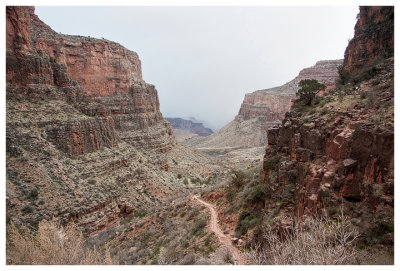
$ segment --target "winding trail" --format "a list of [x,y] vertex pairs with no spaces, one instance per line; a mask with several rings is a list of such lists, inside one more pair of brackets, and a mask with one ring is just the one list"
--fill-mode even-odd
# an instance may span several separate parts
[[235,247],[232,243],[230,238],[224,234],[220,227],[218,223],[218,216],[214,206],[211,204],[204,201],[200,199],[198,195],[196,195],[191,198],[194,200],[196,200],[201,204],[208,208],[211,214],[210,227],[212,231],[216,234],[221,244],[227,247],[229,251],[230,251],[235,265],[246,265],[246,261],[241,255],[237,247]]

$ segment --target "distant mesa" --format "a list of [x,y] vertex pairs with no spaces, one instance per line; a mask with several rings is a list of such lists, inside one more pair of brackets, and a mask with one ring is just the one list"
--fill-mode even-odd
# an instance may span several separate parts
[[[210,128],[204,127],[203,123],[195,122],[191,121],[193,120],[187,120],[180,118],[165,118],[166,120],[170,122],[175,131],[178,141],[179,139],[179,135],[184,134],[187,136],[191,137],[198,136],[204,137],[213,134],[213,132]],[[187,132],[178,131],[177,130],[182,130]]]

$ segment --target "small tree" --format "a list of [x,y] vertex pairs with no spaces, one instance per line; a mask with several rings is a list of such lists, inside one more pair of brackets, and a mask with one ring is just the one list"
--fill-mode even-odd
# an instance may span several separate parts
[[345,85],[350,79],[350,73],[342,66],[344,65],[341,65],[337,67],[338,74],[339,76],[337,80],[337,84],[341,85]]
[[301,88],[296,94],[296,96],[299,96],[299,100],[303,102],[304,104],[309,106],[316,95],[319,91],[325,90],[326,86],[325,85],[318,82],[317,80],[313,79],[306,79],[300,81],[299,85]]

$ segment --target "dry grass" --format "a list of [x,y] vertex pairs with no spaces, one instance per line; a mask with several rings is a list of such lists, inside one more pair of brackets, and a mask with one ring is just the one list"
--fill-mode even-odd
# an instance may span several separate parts
[[21,231],[14,225],[9,226],[7,237],[7,264],[40,265],[89,265],[110,264],[114,263],[107,248],[102,252],[97,248],[86,248],[84,239],[81,232],[77,230],[76,225],[70,225],[65,228],[54,222],[43,221],[39,223],[38,230],[36,234],[26,231]]
[[357,254],[359,253],[355,248],[355,240],[359,235],[357,230],[350,223],[349,219],[342,215],[338,220],[334,221],[325,217],[321,218],[307,218],[304,222],[299,225],[294,226],[280,236],[268,225],[264,232],[265,245],[249,252],[247,255],[250,263],[255,264],[282,265],[332,265],[357,264]]

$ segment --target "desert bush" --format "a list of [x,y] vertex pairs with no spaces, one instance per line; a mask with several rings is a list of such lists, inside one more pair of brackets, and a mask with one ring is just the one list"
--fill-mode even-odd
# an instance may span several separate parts
[[343,65],[339,65],[337,69],[339,77],[337,81],[337,84],[342,85],[344,85],[349,81],[350,77],[350,73],[345,69],[344,69]]
[[147,211],[144,209],[139,209],[135,211],[134,216],[135,217],[143,218],[144,217],[147,215]]
[[25,231],[20,230],[14,225],[8,225],[6,246],[7,254],[7,264],[42,265],[60,265],[113,264],[114,262],[109,253],[108,248],[104,248],[104,252],[95,247],[89,248],[85,246],[85,241],[82,234],[73,223],[65,228],[53,221],[48,222],[43,220],[39,224],[37,232],[33,233],[27,230]]
[[358,230],[353,226],[348,218],[344,216],[342,211],[341,216],[336,220],[332,220],[325,216],[321,218],[315,217],[308,218],[302,223],[296,225],[285,231],[280,234],[269,225],[265,226],[263,237],[265,245],[262,247],[258,247],[246,254],[250,263],[255,264],[300,265],[333,265],[350,264],[355,263],[358,251],[355,248],[355,241],[359,235]]
[[207,225],[207,218],[201,217],[203,218],[201,218],[195,222],[192,228],[192,235],[196,235],[200,233]]
[[233,170],[232,172],[234,175],[232,181],[233,186],[237,188],[239,188],[244,185],[244,181],[246,177],[246,175],[243,171],[239,170]]
[[281,157],[279,155],[275,155],[271,157],[264,163],[264,167],[267,172],[271,170],[276,171],[278,167]]

